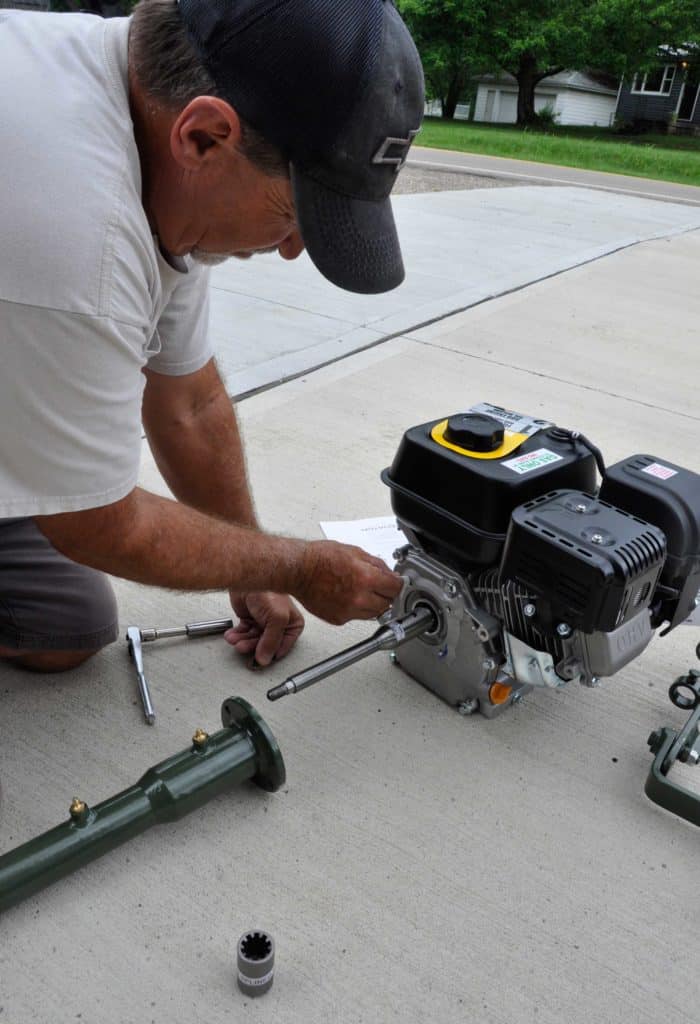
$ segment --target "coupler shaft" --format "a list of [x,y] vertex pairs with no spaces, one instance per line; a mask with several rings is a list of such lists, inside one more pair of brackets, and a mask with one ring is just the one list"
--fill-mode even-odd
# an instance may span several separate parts
[[4,910],[155,825],[177,820],[221,793],[249,779],[268,791],[276,791],[285,781],[284,762],[275,738],[262,718],[248,702],[241,698],[229,698],[223,703],[221,712],[224,728],[213,735],[197,730],[191,746],[147,770],[137,784],[91,808],[76,798],[71,805],[69,820],[0,857],[0,910]]

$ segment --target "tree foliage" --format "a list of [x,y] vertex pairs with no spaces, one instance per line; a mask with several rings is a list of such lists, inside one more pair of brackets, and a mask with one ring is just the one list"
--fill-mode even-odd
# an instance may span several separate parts
[[480,42],[492,65],[508,72],[516,78],[518,85],[517,123],[525,125],[536,121],[534,100],[535,88],[542,79],[568,68],[579,68],[587,65],[587,34],[585,22],[592,0],[491,0],[488,21],[483,27]]
[[680,48],[700,41],[700,4],[695,0],[596,0],[591,9],[589,19],[591,48],[600,55],[606,67],[622,76],[646,69],[656,62],[660,47]]
[[456,89],[463,90],[469,77],[484,71],[507,71],[515,77],[518,84],[518,124],[526,125],[535,121],[534,92],[539,81],[566,68],[577,69],[597,68],[623,75],[652,64],[661,45],[678,46],[700,37],[700,2],[692,0],[506,0],[426,0],[396,0],[413,33],[422,56],[429,90],[443,101],[443,111],[450,116],[454,111],[445,98]]
[[397,0],[397,6],[408,25],[421,55],[429,97],[440,99],[443,117],[452,118],[458,101],[462,98],[474,76],[488,69],[482,65],[476,40],[478,27],[486,15],[484,6],[471,0]]

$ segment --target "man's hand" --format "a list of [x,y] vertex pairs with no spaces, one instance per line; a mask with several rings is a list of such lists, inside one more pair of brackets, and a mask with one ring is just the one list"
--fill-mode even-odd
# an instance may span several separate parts
[[403,586],[401,577],[387,568],[383,561],[359,548],[331,541],[315,541],[307,544],[303,560],[302,578],[293,592],[308,611],[334,625],[340,625],[352,619],[372,619],[386,611]]
[[258,665],[265,666],[287,654],[304,628],[304,617],[288,596],[270,592],[245,593],[230,591],[231,605],[240,621],[224,634],[225,639],[242,655],[253,654]]

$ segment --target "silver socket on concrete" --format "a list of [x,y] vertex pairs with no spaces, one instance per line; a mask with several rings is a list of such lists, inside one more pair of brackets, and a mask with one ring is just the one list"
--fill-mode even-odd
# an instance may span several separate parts
[[243,993],[250,997],[257,997],[264,994],[271,988],[273,982],[275,949],[274,939],[269,933],[259,930],[251,930],[244,933],[239,939],[237,949],[237,960],[238,986]]

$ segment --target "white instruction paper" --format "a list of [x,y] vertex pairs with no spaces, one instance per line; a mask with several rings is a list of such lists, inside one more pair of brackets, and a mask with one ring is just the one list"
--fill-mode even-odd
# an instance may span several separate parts
[[395,563],[393,552],[407,543],[406,537],[397,526],[395,516],[386,516],[348,521],[321,522],[320,526],[327,539],[358,546],[373,555],[382,559],[392,569]]

